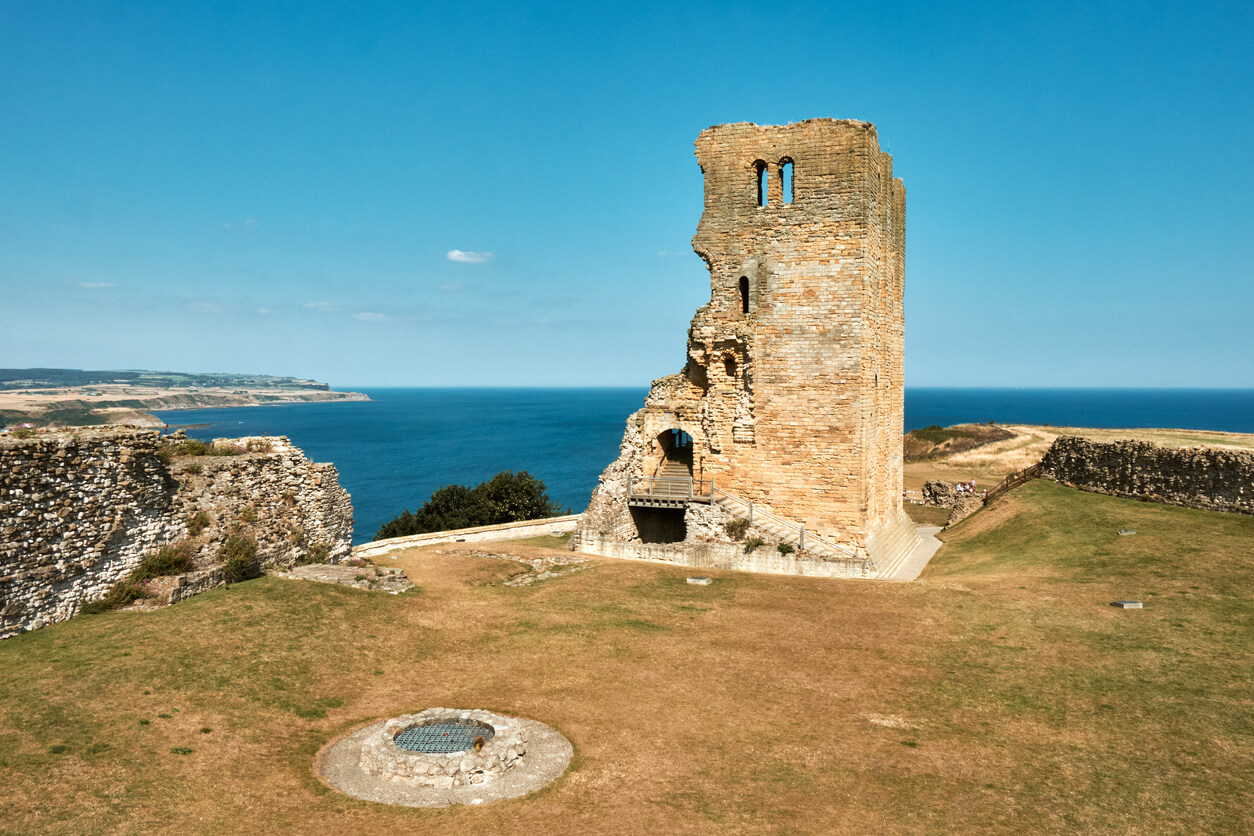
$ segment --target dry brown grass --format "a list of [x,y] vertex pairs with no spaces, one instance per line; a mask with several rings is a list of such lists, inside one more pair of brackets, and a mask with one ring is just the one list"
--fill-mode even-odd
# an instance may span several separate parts
[[976,480],[978,489],[991,488],[1006,476],[1038,462],[1058,435],[1074,435],[1104,442],[1129,439],[1150,442],[1172,447],[1211,446],[1239,449],[1254,449],[1254,435],[1222,432],[1160,429],[1113,429],[1073,428],[1016,425],[1003,428],[1015,433],[1015,438],[998,441],[936,460],[909,462],[905,463],[905,489],[920,490],[925,482],[931,479],[940,479],[951,482]]
[[[203,595],[164,610],[82,618],[0,643],[0,833],[840,833],[1108,831],[1129,832],[1237,832],[1250,821],[1254,739],[1249,719],[1253,519],[1152,506],[1032,484],[956,527],[921,583],[883,584],[713,572],[713,587],[689,587],[684,569],[600,558],[588,571],[520,588],[502,586],[519,567],[503,561],[415,550],[379,562],[405,569],[421,590],[395,597],[332,586],[264,578]],[[561,730],[577,747],[569,773],[536,795],[483,808],[414,811],[357,801],[325,788],[311,773],[312,756],[325,741],[373,720],[437,705],[479,707],[538,719]],[[1104,604],[1128,594],[1154,602],[1142,613],[1117,612]],[[1110,539],[1108,528],[1130,521],[1144,536]],[[541,554],[525,543],[500,543],[491,550]],[[1204,540],[1206,559],[1176,552]]]

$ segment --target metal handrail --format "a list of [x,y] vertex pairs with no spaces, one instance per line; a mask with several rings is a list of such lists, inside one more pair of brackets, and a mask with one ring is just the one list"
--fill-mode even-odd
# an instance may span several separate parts
[[[869,555],[862,555],[853,550],[807,530],[804,525],[791,521],[758,507],[754,503],[716,487],[714,479],[705,480],[688,477],[665,477],[649,476],[636,478],[632,483],[631,496],[673,500],[701,498],[714,502],[717,495],[723,496],[746,507],[748,520],[752,525],[755,515],[774,522],[786,530],[795,530],[798,534],[798,547],[804,551],[808,535],[810,540],[826,546],[849,559],[862,561],[873,570],[877,567]],[[709,485],[708,494],[703,488]]]
[[647,476],[633,480],[631,495],[665,499],[696,498],[704,498],[711,495],[703,488],[708,484],[712,490],[714,480],[697,480],[690,477],[667,477]]
[[799,548],[804,549],[807,535],[813,540],[825,545],[847,556],[852,559],[865,560],[874,568],[874,562],[867,556],[861,555],[845,546],[836,543],[813,532],[807,532],[804,525],[788,520],[770,512],[755,507],[754,503],[715,487],[711,484],[711,500],[717,494],[724,496],[747,507],[748,511],[748,520],[752,525],[755,513],[773,521],[787,529],[796,529],[799,533]]

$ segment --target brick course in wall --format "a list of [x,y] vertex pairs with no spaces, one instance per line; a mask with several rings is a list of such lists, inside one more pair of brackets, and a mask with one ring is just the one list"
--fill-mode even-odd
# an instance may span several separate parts
[[196,573],[161,584],[171,602],[222,583],[222,573],[213,569],[217,549],[234,526],[258,542],[260,560],[289,566],[318,544],[333,562],[351,552],[352,507],[332,465],[311,463],[286,438],[264,439],[265,452],[164,460],[160,435],[152,430],[80,428],[24,438],[0,438],[0,639],[70,617],[132,571],[146,553],[188,537],[187,517],[203,510],[212,522],[193,541],[197,548]]
[[[679,428],[693,439],[692,474],[839,543],[863,550],[877,541],[871,534],[886,527],[908,535],[877,538],[909,549],[913,530],[901,507],[902,479],[905,189],[892,175],[892,159],[879,149],[875,126],[860,121],[815,119],[780,127],[742,123],[709,127],[695,142],[705,184],[704,210],[692,245],[711,270],[711,299],[692,319],[684,371],[654,382],[643,409],[629,418],[619,458],[607,468],[583,519],[584,541],[602,538],[634,543],[642,539],[626,500],[632,481],[656,473],[667,456],[667,432]],[[786,164],[792,168],[792,200],[787,201],[780,174]],[[759,180],[766,180],[766,201],[760,206]]]

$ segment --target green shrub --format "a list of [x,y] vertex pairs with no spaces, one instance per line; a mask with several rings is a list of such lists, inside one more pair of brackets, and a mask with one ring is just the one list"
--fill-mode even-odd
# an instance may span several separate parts
[[793,554],[796,550],[792,544],[788,543],[780,543],[776,546],[781,555],[786,555]]
[[196,475],[203,473],[203,465],[199,462],[193,461],[184,466],[183,471],[189,474]]
[[728,521],[724,526],[724,529],[727,535],[735,540],[739,540],[744,537],[750,525],[749,520],[744,518],[739,518]]
[[760,537],[753,537],[746,541],[744,551],[745,554],[750,554],[765,543],[764,539]]
[[196,550],[190,541],[184,540],[172,545],[162,545],[157,551],[144,555],[139,564],[131,573],[128,579],[133,582],[138,583],[157,577],[175,575],[190,571]]
[[244,522],[252,523],[257,520],[256,508],[250,505],[242,509],[238,514],[238,519]]
[[226,579],[228,583],[241,581],[256,575],[258,571],[257,550],[257,542],[246,535],[235,533],[228,536],[219,551],[218,556],[222,560]]
[[150,598],[152,594],[140,583],[129,578],[115,584],[102,598],[86,603],[80,611],[85,614],[99,614],[120,608],[138,600]]
[[182,755],[187,755],[193,753],[193,749],[186,747],[181,746],[177,746],[170,749],[171,753]]
[[197,537],[210,525],[212,521],[209,515],[204,510],[198,510],[187,518],[185,522],[190,536]]
[[233,443],[216,443],[207,447],[207,455],[218,457],[232,456],[241,455],[248,451],[244,445]]
[[308,546],[304,555],[300,558],[299,562],[303,564],[323,564],[327,563],[329,559],[330,547],[326,542],[318,541]]
[[195,439],[184,439],[174,444],[174,455],[179,456],[202,456],[207,454],[209,450],[209,444],[203,441]]
[[504,471],[472,488],[462,485],[449,485],[436,490],[417,512],[404,511],[382,526],[375,536],[375,540],[430,532],[499,524],[558,516],[569,512],[548,498],[544,483],[526,472]]
[[269,439],[259,438],[248,439],[245,450],[251,453],[270,453],[273,449],[273,444]]
[[21,439],[29,438],[35,435],[35,430],[28,428],[19,428],[12,431],[13,437]]

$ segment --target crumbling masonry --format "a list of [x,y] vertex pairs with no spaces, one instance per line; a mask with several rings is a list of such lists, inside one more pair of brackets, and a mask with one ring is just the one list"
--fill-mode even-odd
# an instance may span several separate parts
[[[692,244],[711,272],[711,299],[692,319],[684,371],[655,381],[642,410],[629,417],[619,458],[607,468],[581,522],[580,549],[621,555],[624,544],[734,541],[721,523],[745,513],[751,501],[761,522],[764,510],[806,529],[811,555],[819,546],[815,533],[870,561],[867,575],[881,574],[913,548],[917,534],[902,509],[904,185],[892,176],[892,157],[880,151],[875,126],[860,121],[815,119],[784,126],[718,125],[700,133],[695,150],[704,175],[704,211]],[[779,525],[760,531],[768,542],[802,542]]]

